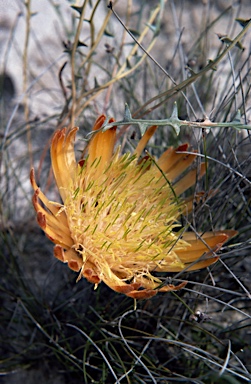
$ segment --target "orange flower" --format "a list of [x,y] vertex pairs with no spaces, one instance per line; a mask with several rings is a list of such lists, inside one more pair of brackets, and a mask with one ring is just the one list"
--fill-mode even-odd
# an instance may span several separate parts
[[[218,257],[215,253],[229,237],[235,235],[235,231],[226,231],[208,232],[197,238],[195,234],[188,232],[182,233],[178,219],[182,211],[192,210],[192,198],[185,201],[177,201],[177,196],[195,184],[197,176],[202,177],[205,171],[205,164],[201,165],[199,175],[196,170],[191,170],[181,177],[196,157],[196,153],[190,154],[182,153],[188,150],[188,145],[184,144],[175,149],[169,147],[155,163],[149,155],[139,160],[141,153],[156,129],[155,125],[148,129],[140,141],[134,153],[120,154],[119,148],[114,151],[116,136],[116,128],[96,133],[89,144],[87,157],[77,162],[75,158],[74,149],[75,138],[78,128],[73,128],[69,133],[64,129],[56,131],[53,137],[51,147],[51,158],[53,171],[58,189],[62,199],[62,204],[49,201],[37,186],[33,170],[31,170],[31,181],[34,191],[33,201],[38,223],[52,242],[56,244],[54,250],[54,255],[60,260],[68,263],[69,268],[75,271],[80,271],[80,277],[84,277],[96,286],[102,281],[115,291],[120,292],[137,299],[148,298],[154,295],[159,291],[163,292],[181,289],[186,283],[175,286],[162,284],[164,283],[151,272],[178,272],[185,269],[189,271],[204,268],[217,261]],[[94,132],[101,128],[105,120],[105,116],[101,115],[93,127]]]

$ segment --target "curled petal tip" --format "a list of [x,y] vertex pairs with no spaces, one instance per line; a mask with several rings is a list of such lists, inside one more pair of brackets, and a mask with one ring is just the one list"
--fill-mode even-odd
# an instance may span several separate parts
[[227,237],[227,239],[230,239],[238,235],[238,231],[234,230],[227,230],[223,231],[224,235],[225,233]]
[[156,295],[158,292],[157,290],[145,289],[141,290],[138,290],[140,291],[135,290],[128,293],[126,293],[126,295],[132,298],[140,300],[147,299],[148,299]]
[[117,292],[122,293],[128,295],[128,293],[129,293],[140,288],[141,284],[139,283],[131,283],[133,284],[116,285],[111,286],[111,288]]
[[39,225],[41,228],[42,229],[45,231],[46,227],[46,218],[44,214],[42,212],[38,211],[37,214],[37,221]]
[[166,285],[165,286],[160,288],[159,291],[162,292],[176,291],[180,290],[186,286],[188,282],[186,281],[183,282],[176,286],[172,284]]
[[59,260],[62,262],[64,262],[64,252],[62,247],[58,245],[57,244],[54,248],[54,256]]
[[99,284],[101,280],[100,281],[99,275],[98,277],[91,268],[86,268],[88,269],[84,269],[82,273],[85,278],[90,282],[94,284]]
[[188,143],[183,143],[185,144],[182,144],[174,150],[177,152],[183,152],[187,151],[188,147],[189,147]]
[[33,184],[34,179],[35,181],[35,173],[34,168],[31,168],[30,173],[30,179],[32,186]]
[[68,260],[68,267],[72,270],[76,272],[78,272],[80,269],[78,262],[74,260],[70,260],[69,262]]

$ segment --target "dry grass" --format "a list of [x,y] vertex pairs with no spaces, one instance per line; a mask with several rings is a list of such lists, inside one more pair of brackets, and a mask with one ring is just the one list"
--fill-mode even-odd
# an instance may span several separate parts
[[[12,98],[14,91],[6,79],[1,81],[1,149],[0,214],[1,236],[0,256],[1,270],[1,308],[0,321],[1,355],[0,369],[4,383],[34,382],[39,379],[41,383],[211,383],[244,383],[250,381],[251,325],[250,285],[251,217],[250,212],[251,170],[249,125],[251,117],[250,102],[250,22],[243,30],[235,17],[247,18],[248,1],[229,7],[229,2],[198,2],[191,11],[190,1],[114,2],[113,9],[138,41],[134,41],[103,0],[78,2],[78,8],[48,0],[47,7],[56,17],[54,33],[36,35],[35,20],[46,23],[44,12],[32,17],[33,3],[28,0],[26,6],[22,3],[10,10],[16,21],[6,27],[8,31],[8,44],[3,52],[3,71],[10,74],[16,56],[22,69],[23,83],[17,90],[16,99]],[[51,136],[57,127],[80,125],[80,135],[84,140],[98,114],[105,113],[122,121],[126,101],[134,118],[161,120],[170,118],[176,101],[180,119],[188,121],[178,136],[172,126],[160,126],[148,149],[155,156],[167,146],[189,141],[208,164],[208,173],[196,188],[219,191],[212,199],[195,207],[188,224],[197,231],[235,228],[240,234],[223,248],[220,261],[208,270],[186,274],[167,276],[174,283],[187,279],[190,283],[179,293],[160,294],[150,300],[138,302],[136,312],[132,300],[116,293],[101,284],[96,292],[84,279],[76,284],[76,274],[52,257],[52,245],[38,228],[34,218],[28,174],[31,163],[35,166],[42,187],[53,197],[54,192],[48,151]],[[121,126],[121,144],[124,149],[135,145],[140,136],[138,126]],[[24,40],[18,45],[18,27],[21,22],[25,25]],[[215,32],[228,35],[234,43],[221,43]],[[208,130],[203,122],[207,116],[218,126]],[[235,44],[238,39],[246,50]],[[199,127],[191,127],[191,122],[199,123]],[[239,109],[241,121],[235,120]],[[150,53],[145,54],[139,43]],[[226,126],[220,124],[234,121]]]

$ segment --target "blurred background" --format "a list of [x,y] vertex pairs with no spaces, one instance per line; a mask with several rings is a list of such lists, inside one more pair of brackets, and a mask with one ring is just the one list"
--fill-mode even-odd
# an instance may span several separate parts
[[[1,358],[0,363],[0,383],[56,383],[245,383],[250,382],[251,330],[250,278],[251,266],[251,217],[250,213],[251,185],[251,146],[249,129],[251,124],[250,87],[251,62],[250,1],[128,0],[113,1],[113,11],[105,0],[74,1],[60,0],[0,0],[0,242],[1,300],[0,323]],[[149,151],[157,156],[169,146],[187,142],[206,159],[208,166],[206,176],[196,184],[196,190],[217,191],[212,198],[195,206],[189,222],[200,232],[218,229],[236,229],[239,234],[222,248],[220,261],[209,269],[182,275],[189,282],[185,289],[177,293],[160,294],[149,300],[138,302],[136,311],[133,300],[114,292],[102,283],[95,292],[92,285],[83,279],[76,283],[77,275],[53,257],[53,245],[38,227],[31,201],[32,193],[29,177],[30,168],[34,166],[40,187],[50,199],[58,199],[51,171],[49,151],[51,137],[57,128],[80,126],[77,156],[85,146],[85,138],[99,114],[104,113],[122,121],[126,102],[135,117],[146,119],[165,119],[171,116],[176,101],[180,120],[202,122],[200,128],[182,126],[179,134],[170,126],[160,126],[149,144]],[[123,150],[134,147],[141,136],[138,127],[121,127],[120,143]],[[244,125],[236,130],[233,123],[228,126],[205,129],[202,123],[207,118],[216,123],[235,122]],[[243,34],[228,52],[223,53],[243,30]],[[175,282],[175,274],[166,277]]]

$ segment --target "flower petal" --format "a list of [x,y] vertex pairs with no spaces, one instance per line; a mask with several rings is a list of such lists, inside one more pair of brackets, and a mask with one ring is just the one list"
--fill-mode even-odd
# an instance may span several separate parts
[[179,213],[191,211],[194,203],[208,197],[201,193],[180,202],[175,198],[195,184],[196,180],[204,175],[206,166],[202,164],[196,169],[188,170],[197,155],[195,150],[187,154],[188,144],[181,145],[177,148],[169,148],[157,161],[157,168],[150,155],[142,160],[137,159],[158,127],[153,126],[148,129],[139,142],[134,153],[120,154],[119,149],[114,153],[116,138],[116,127],[103,132],[100,130],[106,120],[105,115],[100,115],[93,128],[94,134],[87,148],[89,155],[76,163],[74,151],[74,142],[78,128],[74,128],[68,132],[64,129],[55,132],[52,140],[51,151],[52,167],[57,185],[64,204],[52,203],[39,189],[35,180],[34,170],[31,171],[31,183],[34,190],[33,204],[37,214],[38,223],[48,237],[55,243],[54,254],[56,258],[68,264],[69,268],[75,271],[80,271],[79,278],[83,277],[96,286],[102,281],[112,289],[135,299],[147,299],[161,292],[175,291],[185,287],[186,281],[178,285],[164,285],[162,280],[151,274],[155,272],[176,272],[197,270],[209,266],[220,258],[216,253],[229,238],[235,235],[236,231],[227,231],[207,232],[200,236],[193,233],[185,233],[181,236],[175,229],[179,224]]
[[70,238],[68,238],[59,230],[50,225],[50,221],[47,220],[45,214],[39,211],[37,213],[37,221],[39,225],[43,230],[47,236],[52,242],[56,244],[60,244],[62,246],[67,249],[68,248],[73,244],[73,240]]
[[61,196],[64,202],[68,194],[68,190],[70,181],[74,178],[77,167],[74,151],[74,142],[76,134],[79,128],[75,127],[67,135],[66,128],[56,131],[53,137],[51,147],[51,158],[53,171],[56,182]]
[[157,163],[160,168],[166,173],[171,172],[179,161],[186,158],[188,154],[177,153],[177,151],[180,152],[187,151],[188,149],[188,145],[189,144],[185,143],[176,148],[171,147],[166,150],[160,157]]
[[[60,219],[60,224],[61,224],[67,228],[69,233],[69,231],[67,217],[65,213],[62,209],[62,205],[61,204],[49,201],[37,185],[35,179],[34,169],[31,169],[30,177],[32,186],[35,192],[35,193],[32,200],[33,202],[34,207],[36,211],[41,210],[42,208],[41,204],[38,203],[38,198],[42,202],[45,207],[50,213],[56,217],[59,222]],[[46,212],[45,210],[42,211]]]
[[204,175],[206,170],[206,166],[205,163],[202,163],[200,167],[199,174],[197,170],[197,169],[192,170],[190,171],[176,183],[174,184],[174,188],[175,192],[178,196],[195,184],[197,179],[199,179]]
[[227,231],[207,232],[199,238],[192,232],[186,232],[183,236],[183,240],[187,242],[188,246],[178,250],[174,246],[175,253],[181,261],[178,264],[175,260],[171,263],[166,264],[164,259],[155,269],[156,272],[180,272],[183,270],[187,271],[198,270],[207,267],[216,262],[220,258],[215,253],[219,250],[226,241],[237,234],[237,232],[233,230],[225,230]]
[[[104,168],[106,163],[109,162],[113,154],[115,144],[116,140],[116,126],[104,132],[99,132],[95,134],[90,143],[88,150],[89,154],[88,161],[88,165],[91,166],[96,161],[100,159],[99,165],[97,169],[97,174],[101,172]],[[106,119],[106,115],[101,115],[96,121],[94,126],[93,131],[100,129],[104,123]],[[109,123],[116,121],[110,118]]]
[[[34,208],[37,213],[37,220],[40,226],[45,232],[49,237],[54,239],[54,244],[58,240],[62,244],[66,245],[70,248],[72,244],[73,246],[73,242],[69,228],[64,222],[65,214],[63,211],[57,212],[57,216],[47,211],[39,204],[38,199],[40,195],[40,189],[38,188],[35,192],[32,200]],[[61,223],[61,214],[63,219]]]
[[77,252],[72,249],[70,249],[66,251],[64,251],[63,247],[58,244],[54,247],[54,256],[61,261],[65,263],[68,263],[68,267],[73,270],[77,272],[81,269],[83,265],[83,261],[81,257],[77,253]]
[[146,146],[148,142],[155,132],[157,128],[157,126],[152,126],[148,128],[138,143],[138,144],[136,148],[134,153],[135,153],[137,157],[141,157],[140,156]]

